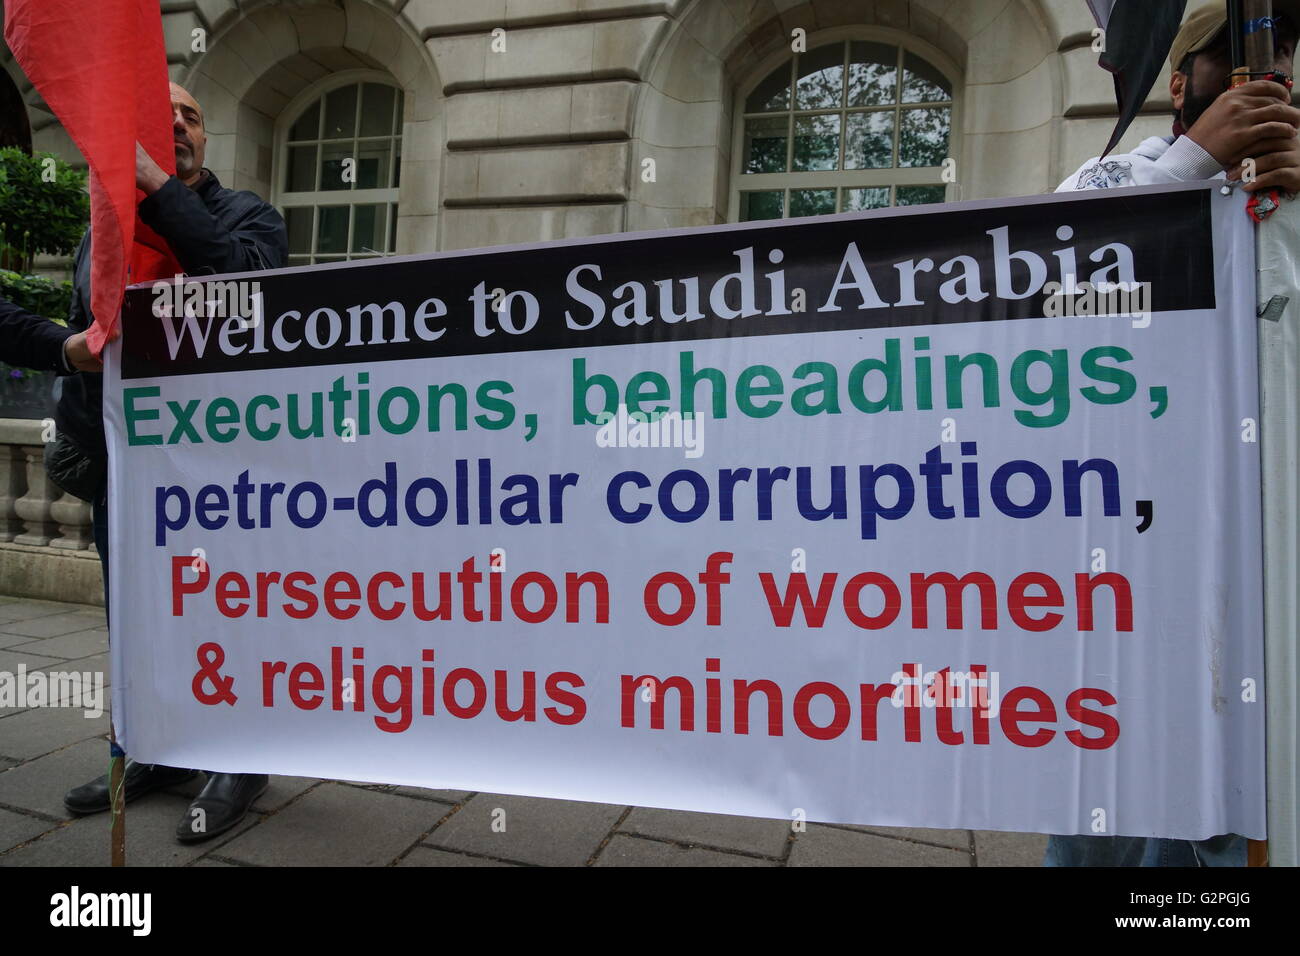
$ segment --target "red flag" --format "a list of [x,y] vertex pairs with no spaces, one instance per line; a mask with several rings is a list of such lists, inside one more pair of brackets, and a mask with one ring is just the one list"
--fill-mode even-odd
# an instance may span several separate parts
[[98,355],[105,341],[115,337],[123,293],[126,284],[167,277],[181,271],[165,242],[138,220],[136,209],[144,194],[136,189],[136,141],[169,175],[175,168],[169,85],[158,0],[5,0],[5,39],[22,69],[89,163],[92,231],[91,308],[95,320],[87,335],[90,348]]

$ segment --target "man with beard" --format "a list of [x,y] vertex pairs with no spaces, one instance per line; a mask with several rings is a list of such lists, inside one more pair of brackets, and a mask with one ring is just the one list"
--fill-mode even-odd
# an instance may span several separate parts
[[[1242,185],[1248,193],[1276,188],[1286,193],[1300,192],[1300,141],[1295,137],[1300,124],[1300,111],[1291,106],[1291,91],[1281,83],[1256,78],[1232,90],[1227,87],[1232,69],[1225,0],[1199,7],[1184,23],[1173,44],[1169,61],[1174,70],[1169,86],[1174,109],[1173,136],[1147,138],[1131,153],[1091,159],[1056,190],[1060,192],[1224,178],[1241,181],[1246,158],[1254,159],[1254,181]],[[1273,4],[1277,18],[1274,70],[1291,77],[1300,3],[1286,0]]]
[[[136,151],[136,187],[146,195],[137,208],[142,221],[163,238],[187,276],[213,275],[284,267],[289,252],[284,221],[274,208],[251,192],[225,189],[203,164],[207,139],[201,107],[187,91],[173,82],[170,87],[177,175],[169,177],[137,142]],[[51,479],[92,500],[94,539],[103,565],[106,595],[109,581],[106,468],[107,454],[103,427],[102,375],[84,372],[64,378],[55,416],[59,433],[73,448],[63,459],[68,468],[50,469]],[[212,773],[176,829],[181,842],[198,842],[234,828],[269,782],[265,774]],[[129,801],[152,790],[185,781],[196,774],[194,770],[138,763],[127,759],[124,774],[124,799]],[[91,326],[91,236],[88,230],[75,254],[73,300],[67,328],[79,332]],[[111,807],[107,775],[66,792],[65,808],[78,815],[105,811]],[[71,363],[83,368],[77,353],[71,352]],[[68,480],[78,475],[76,489]]]
[[[1300,192],[1300,111],[1291,105],[1291,92],[1284,84],[1259,78],[1229,90],[1232,69],[1225,0],[1202,5],[1186,19],[1172,46],[1170,91],[1174,108],[1173,136],[1147,138],[1132,153],[1091,160],[1060,186],[1056,192],[1213,179],[1242,180],[1247,159],[1254,159],[1254,180],[1241,185],[1246,192],[1274,189],[1290,194]],[[1247,840],[1234,833],[1196,841],[1120,836],[1051,836],[1043,865],[1052,866],[1246,866]],[[1275,0],[1275,54],[1273,70],[1291,78],[1299,17],[1300,0]]]

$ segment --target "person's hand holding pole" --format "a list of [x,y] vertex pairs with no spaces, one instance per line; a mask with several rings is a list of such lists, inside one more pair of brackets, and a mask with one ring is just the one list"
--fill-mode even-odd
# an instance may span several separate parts
[[[1281,84],[1268,80],[1254,80],[1219,95],[1186,134],[1227,169],[1230,179],[1240,179],[1243,171],[1242,163],[1248,158],[1256,158],[1256,175],[1286,169],[1285,156],[1297,149],[1297,131],[1300,127],[1300,110],[1291,105],[1291,91]],[[1263,159],[1276,154],[1284,155],[1265,165]],[[1267,188],[1268,182],[1260,186],[1258,177],[1255,183],[1256,188]],[[1300,172],[1296,168],[1290,168],[1292,176]]]

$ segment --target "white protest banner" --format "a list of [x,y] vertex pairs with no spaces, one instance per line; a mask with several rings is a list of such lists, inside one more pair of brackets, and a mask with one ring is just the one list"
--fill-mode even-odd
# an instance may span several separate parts
[[1258,408],[1251,226],[1235,204],[1203,186],[1036,198],[611,237],[135,288],[106,380],[110,489],[113,715],[119,739],[136,759],[205,769],[290,774],[846,823],[1199,838],[1264,832]]

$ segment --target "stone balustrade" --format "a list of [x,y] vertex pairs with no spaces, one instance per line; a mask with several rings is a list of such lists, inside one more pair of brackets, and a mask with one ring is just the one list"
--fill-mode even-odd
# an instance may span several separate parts
[[93,543],[90,505],[58,489],[46,475],[43,461],[46,426],[41,420],[0,418],[0,595],[103,605],[103,588],[98,556]]

